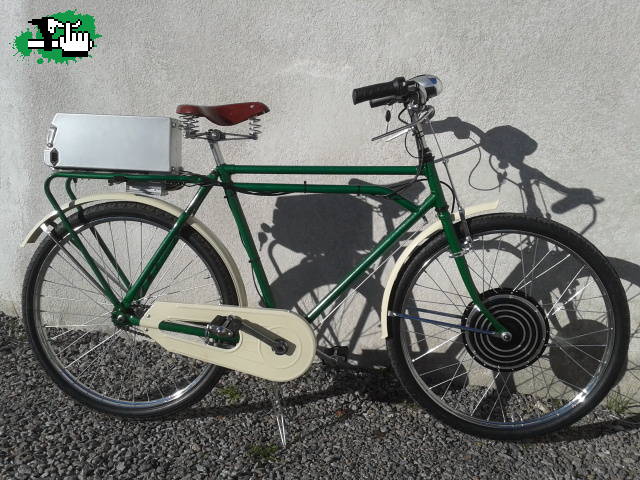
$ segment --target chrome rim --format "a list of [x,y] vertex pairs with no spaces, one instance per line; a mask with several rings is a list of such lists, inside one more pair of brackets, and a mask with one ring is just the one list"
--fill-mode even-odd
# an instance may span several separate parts
[[[508,344],[485,335],[408,319],[393,318],[400,323],[400,338],[405,361],[418,385],[440,407],[458,418],[481,426],[510,428],[540,424],[567,413],[590,396],[599,383],[612,354],[615,334],[611,304],[601,280],[584,260],[571,249],[546,236],[513,230],[492,230],[473,235],[472,249],[466,256],[474,281],[487,300],[488,308],[513,327],[521,328],[520,337]],[[481,328],[486,327],[478,316],[470,322],[470,299],[447,248],[443,247],[425,262],[412,280],[403,301],[401,314]]]
[[[56,244],[47,255],[38,274],[34,292],[34,318],[40,342],[56,371],[78,391],[96,401],[131,409],[155,407],[180,399],[193,390],[213,367],[209,364],[168,352],[154,342],[139,328],[131,327],[124,329],[115,327],[111,321],[112,304],[96,287],[86,280],[83,273]],[[116,296],[123,297],[127,290],[116,270],[100,247],[95,232],[101,237],[130,281],[138,276],[166,234],[166,227],[136,217],[115,216],[101,218],[78,227],[76,231],[111,286]],[[136,308],[142,312],[156,301],[173,301],[183,303],[223,303],[218,282],[200,255],[181,238],[164,266]],[[59,243],[82,264],[87,266],[80,253],[71,243],[67,234]]]

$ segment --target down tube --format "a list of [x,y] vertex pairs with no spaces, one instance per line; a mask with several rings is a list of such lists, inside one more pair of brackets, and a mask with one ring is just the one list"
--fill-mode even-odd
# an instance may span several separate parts
[[435,205],[436,197],[432,192],[425,200],[418,210],[412,213],[394,230],[385,236],[372,252],[345,277],[332,291],[328,293],[316,307],[306,315],[307,320],[311,322],[316,318],[342,293],[348,288],[355,279],[365,271],[393,244],[417,222],[430,209]]

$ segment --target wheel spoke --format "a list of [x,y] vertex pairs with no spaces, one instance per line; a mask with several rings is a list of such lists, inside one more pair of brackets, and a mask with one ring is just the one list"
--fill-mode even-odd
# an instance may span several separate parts
[[[98,306],[101,309],[106,311],[108,309],[104,308],[104,304],[102,304],[82,291],[82,289],[79,289],[80,293],[83,295],[94,304]],[[49,266],[49,269],[55,273],[62,278],[65,278],[64,275],[52,267],[54,266]],[[102,297],[105,298],[103,293],[101,293]],[[72,281],[70,285],[74,285]]]
[[456,307],[461,314],[463,310],[460,310],[460,307],[464,308],[466,306],[453,303],[445,302],[441,302],[429,300],[420,300],[413,298],[413,302],[414,301],[418,303],[428,303],[438,305],[444,305]]
[[476,405],[473,411],[472,410],[471,416],[474,416],[477,410],[484,400],[491,389],[495,383],[495,377],[492,376],[492,380],[491,381],[486,387],[486,389],[484,393]]
[[601,360],[601,359],[595,357],[590,354],[578,346],[573,344],[569,342],[565,342],[559,341],[557,342],[553,341],[549,343],[552,345],[556,345],[558,346],[563,345],[574,348],[577,350],[579,350],[582,354],[587,356],[599,362],[600,364]]
[[120,333],[120,330],[116,330],[115,332],[97,345],[84,353],[80,356],[78,357],[70,363],[65,366],[65,369],[67,369],[78,361],[110,340]]
[[[414,319],[396,318],[407,335],[392,335],[392,341],[399,341],[405,361],[396,363],[408,368],[420,391],[436,405],[464,424],[486,427],[488,432],[498,425],[510,426],[506,431],[524,431],[536,422],[548,422],[567,411],[568,399],[581,400],[580,409],[603,375],[603,364],[612,358],[612,311],[604,281],[588,260],[573,253],[575,249],[548,237],[523,230],[488,231],[479,234],[472,231],[472,249],[466,257],[471,275],[488,308],[506,323],[517,343],[504,344],[496,337],[476,336],[472,333],[428,324],[417,326]],[[471,299],[449,256],[446,241],[439,240],[442,246],[432,250],[404,272],[401,305],[393,305],[390,310],[416,316],[458,318],[473,328],[486,320],[474,309],[466,309]]]
[[[538,263],[534,263],[534,265],[529,272],[526,273],[521,280],[514,288],[514,290],[516,290],[526,281],[527,277],[533,274],[533,273],[536,269],[551,253],[551,251],[547,251],[547,253],[540,259]],[[526,284],[524,287],[526,288]]]
[[420,283],[416,282],[416,286],[426,289],[432,290],[434,291],[438,291],[444,294],[452,295],[456,295],[470,299],[471,297],[467,295],[460,295],[460,293],[459,292],[455,293],[448,291],[446,291],[440,288],[435,288],[422,285]]
[[125,220],[124,223],[125,243],[127,255],[128,269],[128,277],[132,279],[133,281],[133,274],[131,266],[131,261],[129,245],[128,232],[127,223]]
[[[553,315],[555,313],[554,308],[560,301],[564,295],[569,289],[573,283],[577,278],[581,272],[584,268],[584,266],[582,266],[567,285],[558,298],[546,314],[549,316]],[[572,299],[575,295],[568,299],[566,303]],[[560,305],[564,307],[564,304]]]
[[215,284],[213,283],[208,283],[204,284],[189,288],[183,290],[179,290],[165,293],[158,295],[153,296],[154,301],[159,298],[164,296],[171,295],[178,293],[183,293],[209,286],[215,286]]
[[460,365],[460,362],[456,362],[434,369],[418,374],[421,376],[427,375],[431,373],[445,369],[456,365]]
[[436,388],[445,384],[448,382],[450,382],[455,379],[474,372],[486,372],[486,368],[485,370],[484,367],[476,367],[476,368],[463,372],[446,380],[440,382],[429,386],[429,389],[432,390],[436,389]]
[[43,280],[44,283],[49,283],[54,285],[61,286],[69,288],[73,288],[79,291],[84,292],[89,294],[98,295],[102,297],[104,297],[104,295],[100,292],[94,290],[90,290],[82,288],[68,284],[59,282],[57,282],[47,279]]
[[450,388],[453,383],[452,379],[457,378],[457,377],[460,367],[462,367],[464,360],[464,356],[468,354],[468,353],[465,349],[465,351],[462,358],[461,358],[450,382],[448,383],[444,393],[441,395],[441,399],[444,399]]
[[[469,269],[479,278],[481,278],[482,282],[482,291],[486,290],[485,283],[485,277],[484,279],[485,270],[488,272],[485,268],[484,261],[483,259],[482,262],[482,275],[478,274],[475,269],[474,270],[470,264],[468,264]],[[491,285],[491,281],[495,280],[496,284],[499,284],[498,280],[491,274],[490,275],[488,284]],[[475,251],[476,250],[473,251],[476,257],[480,260],[480,258]],[[484,256],[484,250],[483,252],[483,258]]]
[[557,343],[556,346],[561,349],[564,354],[568,358],[577,366],[591,377],[595,374],[595,372],[591,372],[586,369],[580,362],[576,361],[574,357],[569,354],[562,346],[560,343]]
[[[463,342],[456,341],[452,341],[449,339],[444,338],[434,334],[428,334],[428,335],[423,333],[410,330],[407,329],[407,333],[409,333],[422,336],[425,340],[425,343],[427,338],[432,339],[443,341],[453,344],[458,344],[463,345]],[[453,329],[447,329],[441,333],[447,333]],[[411,344],[413,346],[420,342],[416,342]],[[437,326],[436,328],[447,328],[445,327],[441,327]]]
[[531,284],[533,289],[533,282],[555,268],[562,263],[568,258],[571,256],[568,253],[563,259],[557,262],[557,263],[550,267],[539,275],[535,277],[528,282],[523,285],[522,284],[522,288],[526,288],[527,285]]
[[[547,315],[552,315],[556,313],[558,311],[563,310],[565,305],[569,303],[571,301],[579,294],[584,291],[587,287],[591,285],[592,281],[589,281],[589,283],[580,289],[565,302],[560,305],[559,307],[554,310],[552,306],[552,311]],[[560,299],[563,296],[561,295]],[[558,303],[559,299],[558,300],[556,303]]]
[[[182,242],[182,244],[178,253],[174,259],[173,265],[174,269],[177,264],[178,266],[178,261],[182,254],[186,246],[186,242]],[[157,285],[161,285],[163,280],[169,271],[171,269],[167,268],[165,270],[157,281]],[[170,283],[166,286],[169,287]]]
[[[440,266],[445,275],[454,289],[456,293],[455,293],[464,305],[465,301],[465,300],[456,287],[454,283],[446,269],[444,268],[439,260],[437,260],[437,262]],[[466,297],[469,298],[471,297]]]
[[[444,295],[447,299],[447,300],[451,305],[455,306],[458,311],[462,314],[462,310],[461,309],[451,298],[446,292],[439,287],[438,288]],[[437,283],[432,277],[429,273],[425,272],[432,282],[437,285]],[[462,297],[460,297],[462,301],[464,306],[464,300],[462,300]]]
[[[500,402],[501,409],[503,420],[503,422],[506,422],[504,407],[503,407],[501,399],[502,393],[508,381],[512,376],[514,372],[509,372],[507,380],[503,379],[503,383],[501,388],[497,395],[497,397],[488,415],[487,416],[486,420],[489,421],[492,414],[498,402]],[[496,378],[501,377],[502,371],[497,373]]]
[[498,257],[501,250],[501,248],[502,242],[504,237],[502,235],[499,240],[498,245],[496,249],[496,253],[494,263],[490,274],[490,278],[494,278],[494,274],[497,262]]
[[604,328],[602,329],[601,329],[586,333],[569,337],[558,337],[556,338],[560,338],[564,341],[571,340],[576,338],[580,338],[585,336],[592,335],[596,333],[606,332],[612,329],[608,328]]
[[113,284],[119,288],[124,292],[126,292],[126,288],[122,284],[118,277],[117,271],[110,264],[106,262],[101,248],[99,249],[95,248],[92,244],[92,242],[88,240],[83,232],[80,236],[83,240],[83,244],[88,246],[93,252],[99,255],[100,261],[94,255],[93,259],[95,263],[98,268]]
[[441,347],[454,341],[454,339],[460,336],[460,334],[457,334],[449,339],[430,349],[426,352],[415,358],[411,360],[414,363],[422,358],[427,355],[433,352]]
[[[137,328],[122,329],[109,322],[113,307],[99,287],[69,258],[78,259],[77,247],[70,248],[69,236],[63,236],[43,257],[35,287],[34,319],[39,328],[37,334],[48,358],[65,383],[69,383],[94,405],[110,405],[112,409],[129,411],[155,405],[168,405],[193,392],[213,369],[209,364],[188,357],[170,354]],[[119,269],[132,279],[135,270],[138,278],[148,257],[172,226],[132,216],[119,217],[91,214],[94,209],[109,210],[102,205],[86,208],[82,225],[79,219],[72,219],[72,226],[99,269],[114,289],[124,295],[127,289],[120,280]],[[183,303],[222,302],[222,295],[213,261],[198,242],[181,238],[150,289],[151,294],[131,305],[137,315],[152,305],[156,299],[171,295]],[[100,236],[108,248],[100,247]]]

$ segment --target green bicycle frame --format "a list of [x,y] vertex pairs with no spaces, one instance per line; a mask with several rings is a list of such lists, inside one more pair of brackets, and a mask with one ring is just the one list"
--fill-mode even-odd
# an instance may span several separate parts
[[[388,198],[410,213],[401,224],[387,234],[362,261],[351,270],[305,317],[310,323],[314,320],[405,233],[431,209],[435,209],[461,277],[473,302],[487,318],[498,333],[507,331],[485,307],[473,281],[455,229],[432,157],[430,161],[421,162],[422,167],[414,166],[246,166],[220,163],[209,175],[187,175],[85,172],[81,171],[56,171],[44,183],[45,194],[57,213],[62,226],[70,236],[70,242],[79,250],[93,274],[92,280],[114,306],[112,320],[121,324],[138,325],[140,320],[131,312],[133,303],[144,296],[177,243],[181,231],[189,217],[194,216],[214,185],[222,187],[256,280],[265,308],[276,308],[270,287],[237,194],[247,192],[272,193],[314,193],[355,194]],[[107,272],[98,266],[74,230],[51,191],[50,185],[54,178],[66,178],[65,189],[71,200],[75,199],[70,183],[79,179],[107,180],[115,183],[127,181],[144,182],[161,181],[182,182],[200,185],[188,206],[182,212],[136,279],[128,278],[95,229],[90,230],[118,275],[111,279],[124,285],[127,292],[121,300],[117,298],[105,276]],[[358,175],[425,175],[431,192],[419,205],[410,201],[392,189],[383,186],[270,183],[252,183],[234,182],[231,177],[236,174],[259,174]],[[183,333],[203,336],[202,329],[186,329],[179,329]],[[166,326],[174,331],[179,325]]]

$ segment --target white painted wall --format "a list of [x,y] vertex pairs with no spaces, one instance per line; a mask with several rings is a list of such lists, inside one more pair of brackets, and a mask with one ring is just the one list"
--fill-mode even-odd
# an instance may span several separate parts
[[[4,2],[0,37],[0,99],[4,120],[0,133],[0,201],[4,228],[0,229],[0,308],[10,313],[19,312],[21,280],[33,248],[17,249],[24,233],[50,208],[42,192],[42,183],[49,171],[40,160],[48,123],[56,112],[73,112],[170,116],[178,103],[211,104],[261,100],[272,109],[264,118],[265,133],[259,141],[224,145],[229,162],[262,164],[385,165],[406,162],[401,143],[373,144],[368,139],[384,129],[383,112],[351,104],[351,88],[419,73],[437,73],[445,84],[444,93],[434,101],[438,119],[457,117],[507,143],[489,148],[502,153],[502,163],[485,152],[468,183],[469,174],[479,157],[476,150],[456,158],[452,169],[467,205],[501,197],[501,209],[547,215],[585,233],[618,267],[631,296],[634,329],[640,320],[640,235],[638,175],[639,130],[639,8],[637,2],[434,2],[412,1],[339,2],[220,2],[200,1],[178,2],[74,2],[80,12],[92,14],[102,36],[91,58],[72,65],[41,65],[12,56],[10,44],[29,19],[68,9],[68,2]],[[347,251],[351,237],[367,248],[384,234],[385,223],[359,199],[322,209],[324,216],[339,215],[339,235],[315,235],[305,240],[313,251],[337,251],[336,258],[312,258],[303,279],[290,272],[288,285],[275,293],[287,306],[296,300],[295,286],[305,290],[317,283],[330,282],[356,258]],[[379,304],[381,278],[363,296],[359,294],[337,320],[338,338],[350,335],[356,318],[366,320],[358,348],[374,349],[381,346],[372,309]],[[219,208],[221,195],[216,192],[199,213],[230,246],[250,286],[249,268],[227,211]],[[275,199],[243,197],[251,229],[257,234],[262,222],[272,224]],[[278,274],[300,265],[305,256],[280,244],[273,249],[277,269],[265,255],[267,274],[277,284]],[[185,141],[183,152],[186,169],[205,172],[212,165],[205,144]],[[446,132],[439,137],[447,153],[469,147],[471,141]],[[314,216],[299,219],[302,229],[309,229],[308,221],[325,221],[328,233],[332,219]],[[107,185],[81,183],[80,192],[104,191]],[[167,198],[184,206],[190,191],[182,191]],[[346,208],[364,212],[358,221],[340,214]],[[492,165],[507,176],[500,189]],[[258,299],[249,287],[252,303]],[[350,178],[331,178],[332,183]]]

